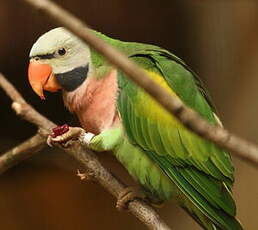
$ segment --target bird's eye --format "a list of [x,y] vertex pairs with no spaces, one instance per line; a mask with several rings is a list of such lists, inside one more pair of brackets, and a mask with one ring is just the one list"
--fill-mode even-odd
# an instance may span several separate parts
[[58,54],[61,56],[65,55],[66,53],[66,52],[65,48],[62,48],[58,50]]

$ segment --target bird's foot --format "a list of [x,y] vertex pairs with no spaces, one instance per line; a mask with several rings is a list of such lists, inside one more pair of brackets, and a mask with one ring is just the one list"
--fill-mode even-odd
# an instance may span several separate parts
[[77,140],[84,139],[85,134],[86,134],[85,130],[79,127],[69,127],[66,123],[65,125],[59,126],[56,127],[52,129],[52,134],[48,136],[47,143],[48,145],[52,147],[55,144],[60,144],[64,147],[68,147],[70,146],[72,141]]
[[123,211],[128,210],[128,206],[130,202],[136,199],[141,200],[145,200],[146,198],[146,196],[140,188],[136,187],[127,187],[121,191],[118,197],[117,204],[116,202],[116,207],[119,211]]

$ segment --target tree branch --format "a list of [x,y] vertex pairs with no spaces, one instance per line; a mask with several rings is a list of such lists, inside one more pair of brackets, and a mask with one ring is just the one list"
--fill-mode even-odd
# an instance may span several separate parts
[[[9,83],[1,73],[0,76],[0,85],[11,99],[14,100],[12,107],[20,117],[40,127],[39,131],[36,135],[2,155],[0,158],[0,173],[2,173],[14,165],[29,157],[46,146],[46,140],[52,128],[56,125],[36,111],[32,106],[27,103],[10,82]],[[57,146],[59,147],[79,161],[86,167],[86,171],[92,172],[95,180],[97,181],[108,191],[115,197],[118,198],[119,194],[127,187],[112,175],[109,171],[102,166],[93,152],[82,147],[78,141],[76,141],[68,148],[62,148],[62,146]],[[139,200],[134,200],[129,203],[128,208],[130,212],[151,229],[156,230],[170,230],[170,229],[159,216],[153,208],[144,202]]]
[[31,157],[36,153],[42,149],[47,146],[46,143],[46,138],[44,137],[39,133],[37,133],[37,134],[26,141],[10,150],[4,154],[0,156],[0,174],[4,173],[5,171],[24,160],[25,160]]

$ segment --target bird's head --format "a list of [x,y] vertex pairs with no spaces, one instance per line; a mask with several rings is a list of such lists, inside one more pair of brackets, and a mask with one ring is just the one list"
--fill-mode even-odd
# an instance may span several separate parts
[[87,77],[91,63],[90,60],[90,48],[78,38],[64,28],[60,27],[49,31],[41,36],[34,44],[30,52],[30,62],[28,70],[28,76],[30,84],[35,92],[43,99],[45,98],[43,91],[45,90],[53,92],[62,89],[69,92],[73,91],[83,83]]

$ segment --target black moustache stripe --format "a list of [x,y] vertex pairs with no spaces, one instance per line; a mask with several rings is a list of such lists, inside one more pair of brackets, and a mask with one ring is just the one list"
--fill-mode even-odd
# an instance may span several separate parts
[[36,58],[43,59],[51,59],[55,58],[55,57],[54,53],[48,53],[50,54],[46,54],[31,56],[30,59]]
[[55,74],[55,76],[58,82],[62,87],[64,89],[69,92],[70,92],[76,89],[84,82],[87,77],[87,76],[89,69],[89,64],[85,65],[87,66],[78,67],[73,69],[73,70],[63,73],[59,74]]

